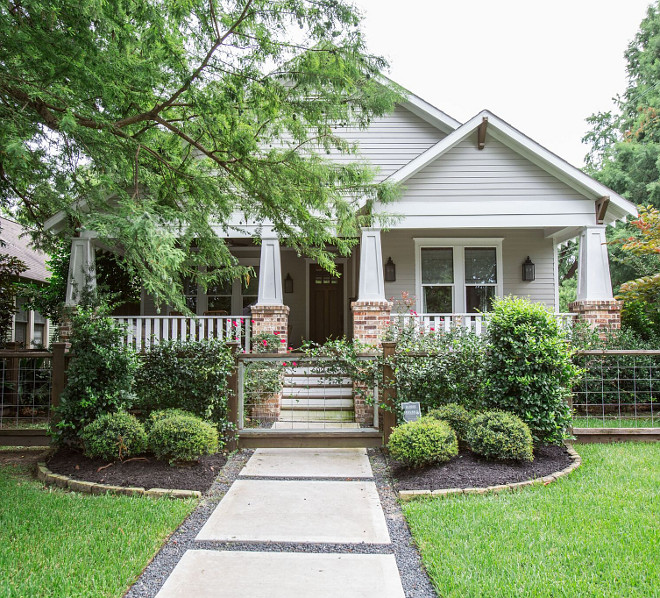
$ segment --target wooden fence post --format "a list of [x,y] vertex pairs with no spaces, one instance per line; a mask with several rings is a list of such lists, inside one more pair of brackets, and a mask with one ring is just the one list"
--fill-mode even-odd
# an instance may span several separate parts
[[228,436],[226,447],[229,451],[233,451],[237,449],[238,445],[238,435],[239,415],[238,394],[239,390],[238,385],[238,357],[241,351],[241,342],[232,341],[227,343],[232,355],[234,361],[232,370],[227,381],[228,398],[227,409],[227,417],[228,421],[233,427]]
[[381,415],[383,423],[383,443],[386,447],[393,429],[396,425],[397,421],[396,404],[396,377],[391,362],[396,350],[396,342],[384,341],[382,343],[384,363],[383,370],[383,403],[388,409],[381,409]]

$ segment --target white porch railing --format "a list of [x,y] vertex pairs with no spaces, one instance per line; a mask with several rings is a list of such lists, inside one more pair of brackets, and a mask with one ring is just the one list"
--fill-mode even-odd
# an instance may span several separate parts
[[249,353],[251,330],[249,317],[237,316],[198,316],[193,318],[184,316],[115,316],[115,320],[126,327],[126,333],[123,339],[123,344],[134,347],[137,351],[146,350],[153,344],[167,340],[194,341],[216,339],[227,342],[240,341],[242,348]]
[[[488,313],[413,313],[409,314],[391,314],[391,323],[404,327],[414,327],[417,331],[426,333],[435,332],[448,332],[453,329],[460,328],[472,331],[479,335],[486,330],[488,318]],[[570,313],[556,313],[555,316],[563,328],[570,327],[576,314]]]

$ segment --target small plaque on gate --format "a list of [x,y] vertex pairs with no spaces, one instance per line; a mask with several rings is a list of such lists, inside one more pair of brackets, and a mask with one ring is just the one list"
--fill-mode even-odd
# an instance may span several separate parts
[[411,422],[416,421],[421,418],[421,409],[420,402],[405,402],[400,404],[403,411],[403,418],[405,422]]

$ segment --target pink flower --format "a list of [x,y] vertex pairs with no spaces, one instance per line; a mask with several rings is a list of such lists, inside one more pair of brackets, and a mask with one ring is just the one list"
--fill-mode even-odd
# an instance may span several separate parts
[[288,351],[292,351],[292,347],[290,345],[288,348]]
[[254,324],[256,322],[253,320],[251,320],[251,324]]
[[245,323],[244,322],[244,320],[242,317],[240,320],[241,324]]
[[275,331],[274,333],[275,335],[279,335],[281,333],[279,331]]
[[431,326],[430,331],[434,332],[436,330],[434,329],[436,328],[432,327]]
[[286,367],[287,365],[286,361],[285,363],[284,361],[282,364],[283,367]]
[[265,338],[263,341],[262,339],[262,343],[265,347],[267,345],[267,341]]
[[297,362],[292,362],[292,364],[294,367],[297,366]]
[[240,338],[241,337],[237,336],[235,338],[236,341],[240,340]]
[[232,324],[233,326],[237,326],[237,322],[234,320],[233,319]]
[[280,342],[282,343],[286,343],[286,339],[281,339]]

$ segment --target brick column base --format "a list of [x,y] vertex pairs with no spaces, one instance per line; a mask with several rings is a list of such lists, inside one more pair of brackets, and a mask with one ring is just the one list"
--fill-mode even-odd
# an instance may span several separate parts
[[[385,301],[357,301],[352,303],[354,339],[379,348],[390,322],[392,303]],[[354,406],[356,423],[371,425],[374,417],[373,405],[367,405],[365,398],[371,395],[371,389],[367,389],[362,393],[354,393]]]
[[601,332],[614,329],[619,329],[621,326],[621,318],[620,313],[622,302],[615,300],[597,300],[593,301],[585,300],[578,300],[569,305],[570,311],[576,313],[576,319],[586,321],[593,328]]
[[288,319],[290,308],[284,305],[255,305],[251,307],[252,331],[253,336],[263,333],[268,333],[277,334],[280,338],[280,347],[277,352],[286,353],[288,349]]

